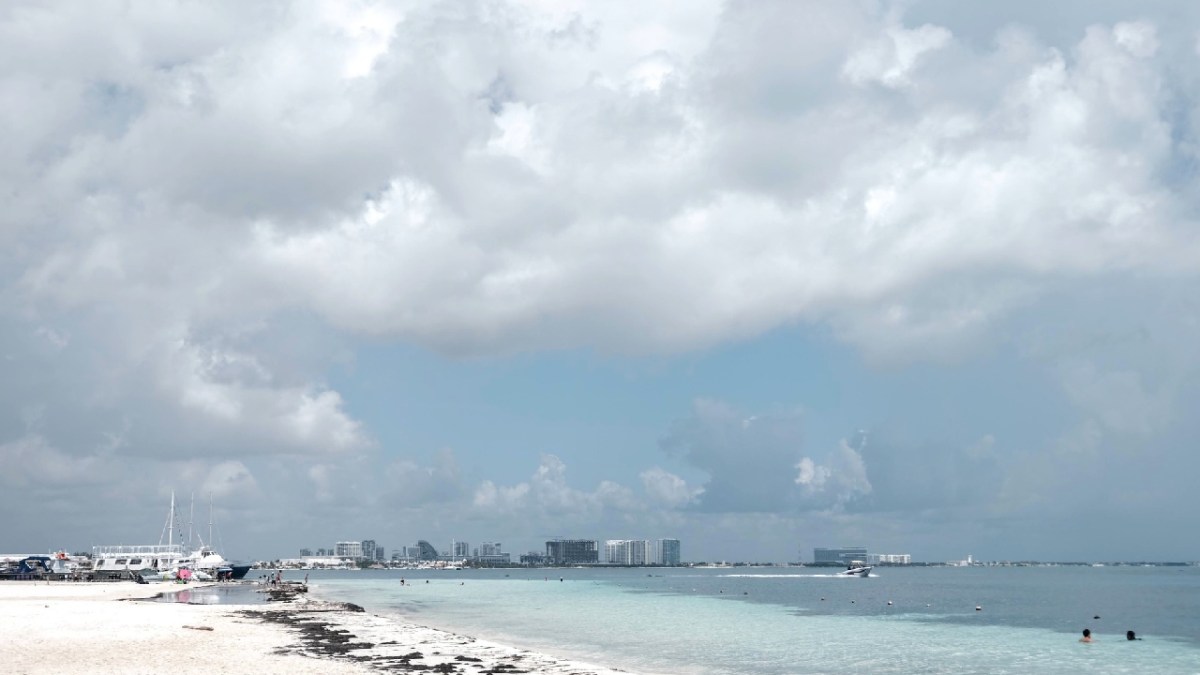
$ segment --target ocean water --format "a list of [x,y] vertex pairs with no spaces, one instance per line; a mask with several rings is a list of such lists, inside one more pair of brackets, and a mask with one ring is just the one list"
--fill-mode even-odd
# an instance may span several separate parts
[[[315,594],[360,604],[369,611],[498,642],[641,673],[703,674],[898,673],[1200,673],[1200,567],[1068,567],[1004,568],[886,568],[866,579],[833,576],[813,568],[464,570],[460,571],[311,571]],[[1095,644],[1077,642],[1084,627],[1092,629]],[[1124,631],[1133,629],[1143,640],[1128,642]],[[290,572],[284,578],[301,579],[304,573]]]

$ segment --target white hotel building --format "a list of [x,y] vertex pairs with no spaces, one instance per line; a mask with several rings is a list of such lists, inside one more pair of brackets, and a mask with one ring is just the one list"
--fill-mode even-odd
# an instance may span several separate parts
[[340,558],[346,558],[359,559],[363,557],[363,551],[362,542],[356,541],[342,541],[336,543],[334,555]]
[[911,564],[911,554],[868,554],[868,564],[897,564],[906,565]]
[[680,564],[680,543],[678,539],[659,539],[655,540],[606,540],[604,547],[604,561],[611,564],[636,566],[643,565],[667,565],[671,566]]

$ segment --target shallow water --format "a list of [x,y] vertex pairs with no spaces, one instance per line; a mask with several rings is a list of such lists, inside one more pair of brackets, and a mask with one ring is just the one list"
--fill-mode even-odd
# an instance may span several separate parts
[[[432,626],[546,652],[640,672],[738,674],[835,673],[1200,673],[1200,568],[1085,567],[1029,568],[888,568],[867,579],[838,577],[808,568],[662,569],[616,569],[311,572],[314,592]],[[1077,641],[1083,627],[1092,629],[1097,642],[1088,646]],[[1145,639],[1127,643],[1123,632],[1134,629]]]
[[262,586],[249,583],[223,583],[218,585],[197,587],[189,587],[185,585],[163,584],[161,595],[148,599],[155,602],[211,605],[218,604],[231,604],[238,605],[268,603],[268,598],[265,594],[257,592]]

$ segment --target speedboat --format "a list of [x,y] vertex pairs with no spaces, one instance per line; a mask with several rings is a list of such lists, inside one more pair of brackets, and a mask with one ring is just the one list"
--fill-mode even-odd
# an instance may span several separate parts
[[846,570],[839,573],[839,576],[868,577],[873,567],[861,563],[858,561],[854,561]]

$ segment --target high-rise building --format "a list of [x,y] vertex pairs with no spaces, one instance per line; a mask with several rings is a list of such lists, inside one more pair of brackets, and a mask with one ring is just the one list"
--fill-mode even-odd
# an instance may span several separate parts
[[632,565],[647,565],[647,554],[648,542],[644,540],[608,540],[605,544],[605,561],[611,564]]
[[375,549],[375,555],[374,559],[381,562],[387,560],[385,548],[382,546],[377,545]]
[[419,540],[417,546],[418,552],[415,558],[422,560],[436,560],[440,557],[438,552],[427,540]]
[[679,566],[681,559],[681,552],[680,540],[668,538],[648,541],[647,564],[654,564],[668,566]]
[[361,549],[362,547],[361,557],[370,560],[375,560],[375,550],[377,545],[375,540],[368,539],[361,542]]
[[551,565],[567,565],[597,563],[599,559],[597,542],[593,540],[558,540],[546,541],[546,557]]
[[519,555],[519,562],[523,565],[537,566],[551,564],[551,562],[547,556],[537,551],[531,551],[526,554]]
[[452,556],[456,558],[466,558],[470,556],[469,543],[464,541],[454,541],[452,544]]
[[814,563],[819,564],[830,564],[849,565],[854,561],[865,561],[869,558],[866,547],[845,547],[843,548],[814,548]]
[[311,549],[305,548],[300,548],[300,557],[310,557],[313,555]]
[[338,557],[357,559],[362,558],[362,542],[356,541],[344,541],[337,542],[334,548],[334,555]]
[[477,551],[477,556],[487,556],[500,555],[502,552],[500,542],[491,543],[493,542],[483,542],[479,547]]

